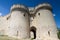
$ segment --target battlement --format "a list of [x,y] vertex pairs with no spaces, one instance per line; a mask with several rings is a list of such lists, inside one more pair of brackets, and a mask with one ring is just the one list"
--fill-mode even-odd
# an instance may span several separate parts
[[35,10],[46,9],[50,10],[51,12],[52,8],[51,5],[48,3],[41,3],[43,4],[39,4],[39,5],[35,7]]
[[28,8],[27,7],[23,5],[16,4],[11,7],[11,12],[14,11],[24,11],[28,12]]

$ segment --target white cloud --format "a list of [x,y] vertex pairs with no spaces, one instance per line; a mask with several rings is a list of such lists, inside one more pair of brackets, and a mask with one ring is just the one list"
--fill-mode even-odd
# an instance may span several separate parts
[[0,16],[2,16],[2,13],[0,13]]
[[56,14],[53,14],[53,16],[56,16]]

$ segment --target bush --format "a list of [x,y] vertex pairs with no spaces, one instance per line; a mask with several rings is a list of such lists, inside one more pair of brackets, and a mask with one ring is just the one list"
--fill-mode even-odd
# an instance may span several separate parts
[[59,39],[60,39],[60,29],[57,34]]

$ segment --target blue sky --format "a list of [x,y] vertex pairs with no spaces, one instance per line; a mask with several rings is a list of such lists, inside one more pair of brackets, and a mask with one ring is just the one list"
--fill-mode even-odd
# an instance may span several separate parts
[[0,0],[0,15],[2,15],[3,16],[8,14],[10,10],[10,7],[14,4],[22,4],[27,6],[28,7],[34,7],[39,4],[46,2],[50,3],[52,5],[53,11],[52,11],[54,15],[54,18],[56,22],[58,28],[60,28],[60,0]]

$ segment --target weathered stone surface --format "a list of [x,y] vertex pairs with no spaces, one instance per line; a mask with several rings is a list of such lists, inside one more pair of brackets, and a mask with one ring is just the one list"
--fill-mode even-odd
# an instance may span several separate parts
[[[37,6],[35,8],[29,8],[22,5],[13,5],[13,7],[11,7],[11,12],[9,14],[5,16],[2,16],[0,17],[0,35],[8,35],[8,37],[13,37],[13,40],[16,40],[19,39],[19,40],[32,40],[29,38],[34,37],[35,39],[34,40],[58,40],[58,38],[57,38],[57,28],[56,28],[56,25],[52,14],[52,8],[51,8],[51,5],[44,3],[44,4],[41,4]],[[4,40],[4,38],[6,38],[6,37],[2,37],[2,40]],[[14,38],[17,38],[17,39],[14,39]],[[7,40],[7,39],[5,39],[5,40]],[[32,33],[31,33],[32,32]],[[1,38],[1,37],[0,37]],[[8,40],[9,40],[9,39]],[[12,40],[12,39],[11,39]]]

